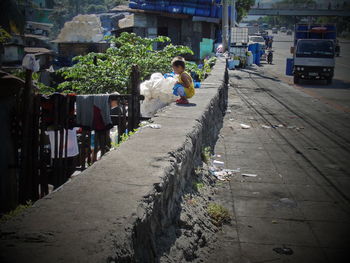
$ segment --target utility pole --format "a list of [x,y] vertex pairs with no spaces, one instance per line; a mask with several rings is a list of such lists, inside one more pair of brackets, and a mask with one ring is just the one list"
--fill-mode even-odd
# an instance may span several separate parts
[[228,37],[229,27],[228,10],[228,1],[230,0],[223,0],[223,4],[222,13],[223,11],[222,18],[222,40],[223,50],[224,52],[228,50]]
[[232,39],[232,34],[234,30],[235,26],[236,19],[235,14],[235,10],[236,0],[231,0],[231,4],[230,2],[231,8],[231,15],[230,28],[230,32],[229,36],[230,41],[228,49],[230,50],[230,47],[233,40]]
[[236,17],[236,0],[232,0],[232,4],[231,8],[232,12],[231,19],[231,27],[234,28],[236,23],[237,18]]

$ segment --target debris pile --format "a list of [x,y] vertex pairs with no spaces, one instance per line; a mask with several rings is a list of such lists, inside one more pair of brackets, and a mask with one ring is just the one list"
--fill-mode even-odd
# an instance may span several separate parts
[[103,30],[100,19],[97,15],[77,15],[70,21],[66,22],[60,33],[55,41],[56,42],[99,42],[103,40]]
[[176,83],[177,79],[173,77],[169,77],[165,78],[161,73],[155,73],[151,75],[150,81],[149,79],[141,83],[140,88],[140,92],[145,98],[141,105],[141,113],[143,117],[153,117],[156,112],[160,109],[175,101],[176,97],[173,93],[173,87]]

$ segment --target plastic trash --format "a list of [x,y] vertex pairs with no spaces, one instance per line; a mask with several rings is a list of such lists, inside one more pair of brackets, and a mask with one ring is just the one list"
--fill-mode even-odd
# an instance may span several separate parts
[[271,128],[271,126],[263,125],[261,125],[262,128],[269,129]]
[[242,176],[251,177],[257,177],[257,174],[250,174],[244,173],[246,174],[242,174]]
[[150,79],[145,81],[141,83],[140,88],[140,92],[145,98],[141,105],[141,115],[144,117],[153,117],[156,112],[160,109],[166,106],[172,102],[174,102],[177,97],[173,95],[173,87],[177,81],[177,77],[169,77],[165,78],[161,73],[153,73]]
[[240,172],[240,170],[239,168],[235,170],[225,169],[221,170],[213,168],[212,168],[211,172],[216,178],[222,181],[225,181],[230,179],[228,178],[236,173]]
[[22,67],[28,70],[30,70],[34,72],[38,72],[40,69],[40,67],[39,60],[36,60],[34,54],[27,54],[23,59],[22,63]]
[[154,129],[161,129],[162,126],[159,124],[149,124],[143,127],[148,127]]
[[213,163],[214,165],[218,165],[223,166],[224,164],[224,162],[216,160],[214,160]]
[[250,129],[251,127],[251,126],[244,124],[240,124],[241,128],[244,129]]

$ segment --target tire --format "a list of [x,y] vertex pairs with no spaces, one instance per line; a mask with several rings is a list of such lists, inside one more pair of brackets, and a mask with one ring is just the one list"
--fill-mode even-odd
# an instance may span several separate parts
[[294,75],[293,80],[294,85],[295,84],[299,84],[300,80],[298,76]]
[[326,81],[327,85],[333,84],[332,83],[332,78],[328,78]]

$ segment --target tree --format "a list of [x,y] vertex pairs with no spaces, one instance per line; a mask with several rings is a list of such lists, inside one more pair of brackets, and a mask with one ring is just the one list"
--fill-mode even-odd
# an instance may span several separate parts
[[251,6],[253,6],[255,4],[255,0],[238,0],[236,1],[237,17],[237,21],[239,22],[247,15],[249,10],[250,10]]
[[158,72],[165,73],[171,71],[171,59],[177,55],[188,54],[194,54],[190,48],[183,46],[176,46],[169,44],[160,50],[153,50],[154,44],[161,42],[170,43],[170,38],[161,36],[154,39],[144,38],[140,37],[133,33],[129,33],[123,32],[119,38],[111,37],[108,39],[116,46],[107,49],[106,53],[90,53],[84,56],[80,56],[73,58],[77,63],[71,67],[61,69],[60,72],[66,81],[57,86],[59,90],[86,94],[113,92],[117,91],[121,93],[125,93],[129,84],[129,78],[131,70],[131,65],[136,64],[139,66],[142,80],[149,78],[151,74]]
[[24,31],[25,19],[25,9],[24,11],[25,5],[25,1],[23,0],[18,1],[16,0],[1,0],[0,3],[0,24],[7,32],[12,33],[21,33]]
[[0,45],[5,42],[9,39],[11,38],[10,34],[0,26]]

